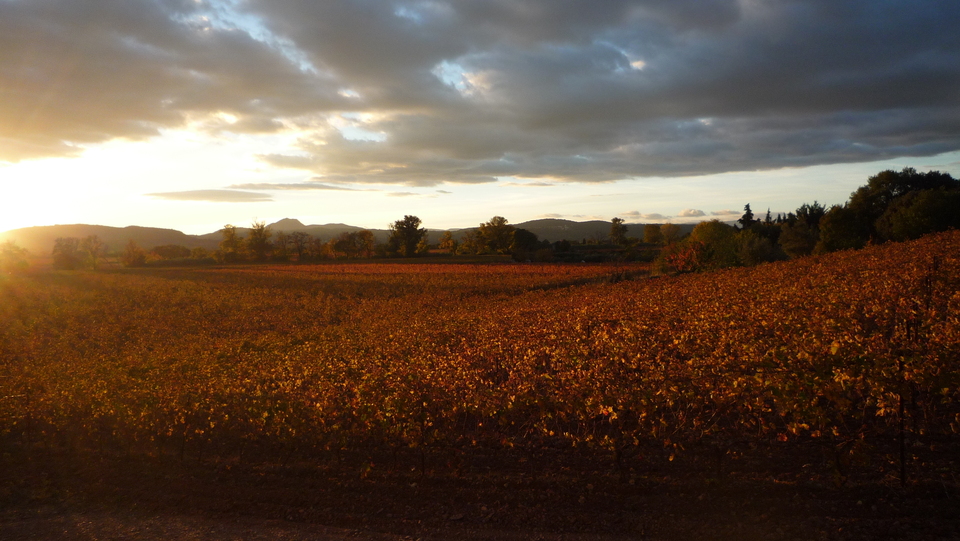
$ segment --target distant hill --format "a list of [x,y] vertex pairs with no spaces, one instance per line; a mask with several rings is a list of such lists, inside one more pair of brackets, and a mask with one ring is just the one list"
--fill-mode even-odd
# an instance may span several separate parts
[[[131,239],[147,250],[155,246],[174,244],[191,248],[200,247],[210,250],[216,249],[222,237],[221,230],[201,235],[190,235],[171,229],[130,226],[122,228],[97,225],[74,224],[22,228],[0,233],[0,241],[11,240],[35,254],[49,254],[57,237],[85,237],[96,234],[107,246],[110,251],[120,251]],[[579,222],[561,219],[541,219],[513,224],[516,228],[523,228],[536,234],[540,239],[555,242],[562,240],[575,241],[605,239],[610,231],[611,223],[606,221],[591,221]],[[296,219],[286,218],[268,225],[271,231],[291,233],[298,230],[325,241],[329,240],[345,232],[356,232],[365,228],[343,224],[306,225]],[[628,236],[641,238],[643,234],[643,224],[628,224]],[[370,229],[378,242],[387,242],[390,233],[388,229]],[[445,230],[428,229],[428,241],[436,244]],[[476,228],[451,229],[456,239]],[[683,234],[689,233],[695,224],[678,224]],[[238,227],[236,232],[245,237],[249,234],[249,228]]]
[[135,226],[130,226],[122,228],[98,225],[73,224],[67,225],[40,226],[23,228],[0,233],[0,241],[12,240],[19,246],[25,248],[34,255],[50,254],[57,238],[62,237],[74,237],[83,238],[95,234],[106,244],[109,251],[121,251],[130,240],[134,240],[141,247],[149,249],[155,246],[172,244],[185,246],[189,248],[202,247],[208,249],[216,249],[220,237],[213,241],[193,235],[188,235],[176,230]]
[[[578,241],[600,239],[604,239],[610,234],[611,222],[598,220],[581,222],[561,219],[540,219],[514,224],[515,227],[525,229],[534,233],[542,240],[547,240],[551,242],[556,242],[561,240]],[[643,238],[644,224],[627,224],[627,237]],[[688,234],[696,224],[678,224],[683,235]]]
[[[298,231],[304,232],[316,238],[327,241],[345,232],[356,232],[366,228],[343,224],[305,225],[297,219],[286,218],[267,225],[270,230],[274,232],[282,231],[286,233],[292,233]],[[378,242],[386,242],[389,236],[389,230],[370,229]],[[219,243],[222,237],[221,229],[217,231],[199,236],[199,238]],[[237,227],[237,234],[245,237],[249,234],[250,228]]]

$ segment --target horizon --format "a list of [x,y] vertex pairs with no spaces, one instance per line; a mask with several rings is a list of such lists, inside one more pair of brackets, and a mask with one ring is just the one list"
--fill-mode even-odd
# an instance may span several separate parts
[[804,203],[840,204],[871,176],[887,169],[937,170],[960,177],[960,96],[950,90],[960,82],[960,5],[936,0],[893,6],[846,0],[826,10],[816,2],[722,0],[708,10],[634,0],[602,5],[588,2],[430,1],[306,3],[219,0],[110,4],[48,0],[37,2],[0,2],[0,47],[11,53],[0,58],[4,99],[0,106],[0,185],[6,205],[0,216],[0,231],[67,223],[170,228],[201,235],[225,225],[295,216],[305,223],[341,223],[379,230],[410,213],[432,229],[465,229],[500,214],[514,224],[544,218],[692,223],[705,219],[736,220],[748,202],[756,213],[790,213]]
[[[219,233],[223,230],[223,226],[215,230],[197,234],[189,233],[170,227],[162,227],[144,226],[137,224],[131,224],[124,226],[115,226],[91,223],[62,223],[31,226],[0,231],[0,235],[27,229],[51,227],[102,227],[118,229],[135,228],[166,230],[179,232],[191,236],[205,236]],[[387,231],[390,227],[378,228],[368,228],[351,224],[338,222],[334,223],[305,223],[297,218],[286,217],[264,223],[268,229],[274,227],[280,222],[289,220],[298,221],[303,228],[322,227],[334,227],[338,226],[365,229],[375,231]],[[554,220],[576,223],[603,222],[611,224],[611,220],[594,219],[586,220],[570,220],[562,218],[538,218],[515,223],[507,221],[510,225],[517,226],[539,221]],[[460,228],[436,228],[424,226],[427,231],[441,232],[446,231],[462,231],[470,229],[476,229],[480,224],[476,226],[471,226]],[[652,224],[661,225],[674,222],[633,222],[625,221],[623,225],[634,226],[639,226]],[[251,224],[223,224],[235,226],[238,230],[250,229]],[[677,225],[694,225],[699,222],[677,223]],[[734,224],[737,220],[727,220],[723,223]]]

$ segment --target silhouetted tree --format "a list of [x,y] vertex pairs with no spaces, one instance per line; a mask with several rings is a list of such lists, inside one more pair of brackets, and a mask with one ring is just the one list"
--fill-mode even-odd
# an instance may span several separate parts
[[222,239],[219,245],[219,249],[215,252],[214,256],[217,261],[221,263],[230,263],[238,261],[241,259],[245,250],[245,243],[243,237],[238,234],[235,226],[227,223],[221,231]]
[[299,261],[303,260],[303,257],[307,250],[310,239],[310,235],[302,231],[296,231],[290,234],[290,241],[294,252],[296,253],[298,262]]
[[289,250],[291,243],[291,239],[290,235],[283,231],[278,231],[274,234],[273,249],[273,259],[284,261],[288,260],[290,255]]
[[888,240],[877,231],[877,222],[897,199],[912,192],[937,189],[952,190],[960,189],[960,182],[947,174],[936,171],[921,173],[912,168],[905,168],[900,171],[885,170],[869,178],[866,185],[862,186],[852,193],[847,205],[848,210],[856,216],[857,223],[866,226],[868,238],[863,240],[864,244],[868,240]]
[[895,199],[875,223],[875,228],[879,237],[885,240],[903,241],[918,238],[924,234],[960,227],[960,190],[951,190],[941,188],[909,192]]
[[426,229],[421,227],[421,222],[420,218],[410,215],[405,215],[403,219],[397,221],[390,225],[390,237],[388,243],[390,251],[404,257],[414,256],[417,252],[417,247],[421,240],[426,234]]
[[311,259],[318,260],[323,258],[324,251],[326,244],[321,238],[315,237],[311,237],[307,243],[306,255]]
[[360,231],[356,232],[358,250],[358,254],[360,257],[367,258],[373,257],[376,253],[376,241],[374,235],[371,231],[365,229]]
[[746,230],[751,228],[758,221],[754,219],[754,215],[752,211],[749,203],[744,206],[744,213],[738,221],[742,229]]
[[863,217],[846,205],[833,205],[820,221],[820,229],[819,239],[814,249],[815,253],[823,253],[841,250],[862,248],[869,237],[869,226],[863,221]]
[[622,219],[618,217],[614,217],[611,221],[610,238],[611,242],[617,245],[623,246],[628,243],[627,234],[628,227],[624,223]]
[[518,261],[526,261],[534,258],[535,253],[542,247],[538,236],[534,233],[528,230],[520,228],[515,228],[513,234],[512,243],[510,248],[513,258]]
[[806,203],[797,209],[796,213],[791,213],[788,217],[788,222],[782,225],[778,242],[785,253],[791,258],[803,257],[812,253],[817,245],[820,235],[820,222],[826,211],[824,206],[815,201],[812,205]]
[[372,232],[365,230],[351,232],[343,232],[335,238],[330,241],[329,245],[331,253],[333,257],[359,258],[368,258],[373,256],[375,252],[375,240]]
[[481,224],[478,230],[478,234],[482,245],[482,250],[497,253],[508,253],[513,242],[514,227],[508,224],[508,220],[501,216],[495,216],[489,221]]
[[267,259],[271,253],[273,247],[270,241],[273,232],[267,227],[264,221],[255,221],[251,224],[251,228],[247,240],[247,248],[254,260],[259,261],[263,261]]

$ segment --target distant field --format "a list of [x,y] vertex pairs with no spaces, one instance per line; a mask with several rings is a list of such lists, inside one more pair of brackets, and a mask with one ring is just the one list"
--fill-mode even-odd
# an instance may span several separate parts
[[30,450],[94,456],[164,458],[202,463],[253,463],[295,460],[365,464],[364,468],[403,467],[423,473],[457,467],[448,458],[495,453],[588,453],[628,477],[656,460],[678,460],[690,453],[716,457],[715,477],[731,462],[762,448],[816,463],[819,478],[838,485],[855,480],[897,486],[904,468],[908,482],[937,482],[956,491],[960,469],[949,453],[956,450],[960,416],[960,232],[949,232],[916,241],[725,272],[647,279],[644,266],[614,265],[329,264],[38,273],[0,278],[0,441],[10,462]]

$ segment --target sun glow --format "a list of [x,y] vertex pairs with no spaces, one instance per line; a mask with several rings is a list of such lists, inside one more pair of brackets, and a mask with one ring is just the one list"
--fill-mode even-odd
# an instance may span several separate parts
[[177,219],[161,210],[171,205],[144,196],[149,193],[191,190],[199,186],[225,187],[229,184],[262,181],[279,173],[256,158],[258,154],[290,148],[296,138],[296,132],[254,136],[227,134],[213,135],[199,131],[173,130],[146,141],[116,140],[88,147],[78,157],[38,159],[0,165],[0,188],[3,192],[0,231],[40,225],[83,223],[110,225],[147,225],[145,215],[153,215],[149,222],[166,222],[167,227],[175,225]]

